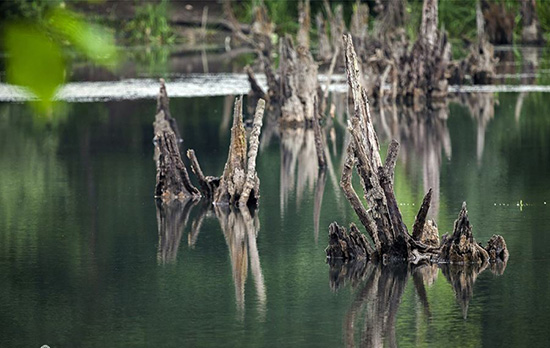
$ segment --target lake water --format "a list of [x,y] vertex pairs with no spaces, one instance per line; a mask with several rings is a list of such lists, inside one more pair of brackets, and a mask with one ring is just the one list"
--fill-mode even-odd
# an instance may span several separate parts
[[[359,221],[338,186],[346,140],[344,95],[334,98],[336,115],[326,134],[330,165],[325,176],[318,176],[312,133],[299,131],[278,132],[265,124],[257,168],[261,183],[260,208],[249,217],[230,211],[215,210],[202,202],[187,202],[164,208],[153,199],[155,180],[152,133],[156,100],[150,99],[66,103],[50,118],[34,115],[27,104],[0,102],[0,347],[87,347],[302,346],[321,347],[395,345],[402,347],[441,346],[463,347],[550,346],[550,179],[550,94],[538,92],[501,92],[460,94],[451,100],[446,111],[433,118],[390,108],[375,111],[375,121],[384,152],[390,138],[397,138],[402,145],[396,171],[396,195],[406,223],[410,227],[425,192],[432,186],[435,200],[430,215],[437,220],[440,233],[449,232],[462,204],[466,200],[476,239],[484,244],[494,233],[505,237],[511,256],[504,272],[426,268],[412,272],[394,267],[362,269],[360,278],[331,270],[324,260],[328,226],[333,220],[345,225]],[[177,119],[185,148],[194,148],[206,174],[221,175],[227,154],[233,96],[172,98],[171,113]]]

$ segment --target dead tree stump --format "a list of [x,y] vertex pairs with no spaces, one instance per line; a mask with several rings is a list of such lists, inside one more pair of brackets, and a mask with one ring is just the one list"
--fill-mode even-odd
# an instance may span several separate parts
[[318,50],[317,59],[322,62],[330,62],[332,55],[332,50],[327,32],[326,25],[326,21],[323,17],[322,13],[319,12],[316,16],[316,22],[318,37]]
[[[489,250],[495,258],[501,259],[508,255],[505,243],[501,236],[494,236],[486,250],[474,241],[465,203],[455,223],[452,235],[443,238],[439,244],[435,223],[425,221],[431,202],[431,188],[424,199],[413,227],[413,234],[410,235],[404,223],[395,197],[393,185],[394,179],[394,170],[399,146],[394,140],[389,147],[385,163],[381,161],[378,139],[374,129],[365,90],[360,83],[359,70],[356,55],[350,35],[344,35],[346,68],[350,97],[353,103],[353,113],[347,127],[351,137],[342,174],[341,187],[373,243],[372,247],[352,224],[350,235],[334,222],[329,229],[330,243],[326,250],[329,260],[338,259],[342,260],[365,259],[386,262],[407,262],[413,264],[428,262],[451,263],[483,263],[489,261]],[[363,204],[352,185],[352,172],[354,167],[358,173],[368,210]]]
[[242,97],[238,97],[235,103],[233,125],[231,131],[231,138],[228,158],[225,165],[224,171],[220,179],[219,184],[213,194],[213,203],[218,204],[247,205],[257,205],[259,197],[259,180],[256,170],[256,158],[258,153],[259,141],[265,105],[263,98],[259,100],[254,117],[253,128],[250,137],[248,149],[247,146],[246,133],[243,125],[242,106]]
[[172,125],[176,122],[169,115],[169,100],[167,96],[164,80],[161,79],[161,86],[158,99],[157,112],[154,124],[154,135],[155,153],[154,158],[157,170],[156,178],[155,197],[161,198],[165,201],[170,201],[176,199],[182,199],[188,197],[200,197],[199,191],[191,182],[186,168],[183,162],[180,154],[178,137]]
[[299,46],[295,50],[292,38],[288,35],[283,38],[280,44],[280,53],[279,76],[281,87],[281,122],[283,125],[294,126],[304,125],[312,122],[314,115],[314,102],[319,86],[317,73],[318,68],[309,50],[303,46]]

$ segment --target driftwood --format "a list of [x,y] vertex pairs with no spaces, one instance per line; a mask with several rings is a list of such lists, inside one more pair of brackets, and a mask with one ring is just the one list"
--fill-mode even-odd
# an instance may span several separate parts
[[[347,80],[353,105],[353,113],[348,127],[351,137],[342,174],[341,187],[373,243],[364,243],[365,238],[358,239],[356,228],[352,226],[352,231],[349,236],[336,224],[330,225],[330,243],[327,249],[327,257],[331,260],[336,258],[345,260],[364,259],[386,262],[405,262],[416,264],[423,262],[480,263],[489,261],[496,262],[503,256],[508,256],[503,238],[493,237],[500,243],[493,253],[498,259],[490,259],[488,251],[475,242],[464,204],[450,236],[444,236],[439,244],[433,242],[435,224],[426,224],[426,218],[431,200],[431,190],[426,195],[416,219],[411,236],[400,214],[393,187],[394,171],[399,145],[395,142],[390,145],[384,165],[380,157],[378,139],[373,126],[366,93],[360,82],[357,60],[350,35],[344,35]],[[357,171],[369,210],[364,206],[352,185],[351,175],[354,167]]]

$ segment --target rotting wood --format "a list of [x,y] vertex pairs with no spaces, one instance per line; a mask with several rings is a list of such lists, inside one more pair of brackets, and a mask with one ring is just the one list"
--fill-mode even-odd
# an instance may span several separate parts
[[242,97],[238,97],[235,102],[233,125],[231,132],[231,139],[228,157],[219,185],[215,191],[213,197],[214,204],[249,205],[257,205],[259,197],[259,179],[255,169],[260,133],[265,105],[265,100],[259,99],[254,118],[252,134],[250,141],[250,146],[247,150],[246,132],[243,125],[242,106]]
[[302,46],[309,50],[310,46],[310,40],[309,31],[311,26],[310,7],[310,0],[298,0],[298,17],[299,29],[297,35],[297,43]]
[[189,149],[187,152],[187,157],[189,158],[192,170],[199,182],[200,190],[205,198],[212,199],[215,191],[219,186],[220,181],[220,177],[208,176],[204,175],[200,166],[197,158],[193,149]]
[[157,104],[156,113],[159,114],[162,110],[164,113],[164,117],[167,122],[174,133],[178,142],[182,142],[181,136],[179,132],[179,128],[175,119],[172,118],[169,106],[169,99],[166,90],[165,81],[162,77],[160,80],[160,89],[159,93],[157,97]]
[[[539,45],[544,43],[540,22],[538,18],[537,13],[536,6],[537,8],[536,0],[521,0],[521,11],[522,31],[521,40],[523,44],[532,44]],[[544,4],[543,6],[548,6],[548,4]],[[543,0],[542,2],[547,2]]]
[[308,49],[302,46],[298,46],[295,50],[292,38],[287,34],[280,43],[280,55],[279,72],[281,99],[281,123],[285,125],[294,126],[305,125],[313,120],[314,113],[314,98],[317,93],[319,86],[317,73],[318,68]]
[[[217,204],[225,204],[245,206],[254,206],[258,204],[260,182],[256,170],[256,160],[258,153],[263,116],[265,108],[265,99],[259,99],[257,104],[248,146],[243,121],[241,95],[235,102],[228,158],[221,177],[205,176],[200,166],[195,152],[191,149],[186,152],[190,161],[192,170],[198,180],[203,196]],[[161,79],[161,87],[158,100],[157,113],[154,124],[155,161],[157,166],[155,196],[167,201],[189,197],[197,198],[201,196],[200,191],[192,184],[185,166],[181,157],[176,137],[165,114],[165,110],[170,110],[164,81]]]
[[192,184],[185,166],[182,160],[179,149],[179,142],[175,132],[171,125],[172,118],[165,113],[169,111],[169,102],[166,91],[164,80],[160,80],[161,85],[158,100],[157,109],[158,111],[155,117],[154,128],[155,160],[157,171],[156,177],[155,196],[161,198],[165,201],[170,201],[176,199],[182,199],[188,197],[200,197],[199,190]]
[[[326,250],[330,262],[337,258],[345,260],[362,259],[367,258],[374,261],[379,260],[383,262],[407,262],[415,265],[422,262],[457,263],[482,263],[490,260],[489,250],[495,262],[507,258],[508,252],[503,238],[495,235],[486,249],[474,241],[465,203],[455,223],[453,233],[449,236],[443,236],[441,243],[434,241],[437,230],[435,223],[425,222],[431,199],[431,189],[427,194],[416,219],[411,236],[403,222],[395,196],[393,186],[395,165],[398,149],[398,143],[393,141],[389,148],[386,162],[383,166],[380,157],[378,140],[373,126],[366,93],[360,82],[358,64],[351,36],[344,35],[346,68],[349,89],[354,111],[348,126],[351,137],[342,174],[341,186],[346,196],[374,244],[374,248],[368,243],[359,243],[357,237],[346,234],[344,229],[333,223],[329,229],[330,242]],[[357,169],[368,210],[362,203],[352,185],[351,180],[353,168]]]
[[312,121],[313,123],[313,128],[315,139],[315,144],[318,161],[318,165],[320,169],[326,169],[327,164],[326,155],[324,149],[324,144],[323,137],[320,124],[320,115],[318,111],[318,104],[317,99],[314,102],[314,116]]
[[318,38],[318,50],[317,59],[322,62],[328,62],[331,58],[332,54],[332,50],[329,39],[327,33],[326,25],[326,21],[320,11],[316,16],[316,22]]

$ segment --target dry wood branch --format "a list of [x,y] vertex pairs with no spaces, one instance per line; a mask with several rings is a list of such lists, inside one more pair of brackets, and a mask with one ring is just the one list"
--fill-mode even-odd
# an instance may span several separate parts
[[265,107],[265,101],[260,99],[257,106],[250,141],[250,148],[247,148],[246,134],[243,123],[242,108],[242,96],[235,100],[233,125],[231,129],[231,139],[228,157],[220,183],[214,194],[213,201],[215,204],[246,205],[256,205],[259,198],[259,180],[255,168],[263,115]]
[[261,134],[262,121],[265,108],[265,100],[260,99],[257,105],[254,118],[252,131],[250,135],[248,153],[248,165],[246,179],[242,193],[239,200],[239,204],[243,205],[247,204],[252,190],[254,190],[253,196],[257,199],[259,196],[259,180],[256,171],[256,158],[258,153],[260,132]]
[[324,143],[320,125],[320,115],[318,111],[318,106],[317,99],[315,99],[314,106],[313,128],[315,139],[315,144],[318,161],[318,165],[320,169],[325,169],[327,165],[326,160],[326,155],[324,149]]
[[[455,224],[453,233],[450,237],[444,236],[440,248],[437,227],[433,221],[426,221],[432,193],[431,188],[425,197],[413,228],[413,237],[410,236],[404,223],[395,197],[393,185],[395,165],[399,147],[395,140],[390,144],[385,164],[381,163],[378,140],[373,125],[366,94],[359,80],[359,68],[350,35],[344,35],[346,67],[349,91],[354,108],[354,113],[347,125],[352,139],[348,146],[341,181],[341,186],[346,196],[367,232],[374,242],[375,250],[369,253],[372,259],[387,261],[404,261],[414,264],[427,262],[482,263],[492,259],[505,259],[508,254],[504,240],[496,235],[485,249],[475,242],[467,215],[466,206],[464,205]],[[332,248],[327,249],[327,256],[338,255],[348,259],[360,251],[351,252],[346,249],[350,244],[341,228],[333,224],[330,231]],[[354,166],[356,167],[363,189],[364,196],[369,208],[365,208],[352,186],[351,181]]]
[[204,175],[200,166],[197,158],[193,149],[189,149],[187,152],[187,156],[190,161],[192,170],[195,175],[198,179],[202,194],[209,199],[213,198],[213,195],[216,189],[218,188],[220,180],[219,177],[207,176]]
[[252,69],[248,64],[245,68],[245,72],[247,73],[249,83],[250,83],[253,95],[257,98],[261,98],[269,102],[269,97],[260,86],[255,77],[254,73]]
[[156,113],[159,114],[162,110],[164,113],[164,117],[165,119],[176,136],[178,143],[182,141],[178,126],[176,121],[173,117],[172,119],[169,106],[169,97],[168,97],[165,85],[165,80],[161,77],[160,82],[161,85],[159,93],[157,97],[157,106]]

